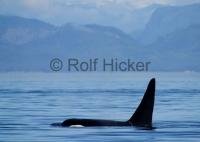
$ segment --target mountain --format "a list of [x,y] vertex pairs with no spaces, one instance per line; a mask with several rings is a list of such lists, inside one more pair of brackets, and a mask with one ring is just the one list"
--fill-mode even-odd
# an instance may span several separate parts
[[6,16],[0,15],[0,42],[5,44],[22,45],[31,41],[34,40],[46,37],[47,36],[52,33],[54,33],[55,27],[51,25],[41,21],[33,19],[29,19],[15,16]]
[[156,10],[155,11],[146,26],[145,30],[141,33],[139,38],[137,38],[139,42],[143,44],[144,47],[149,54],[153,55],[155,56],[151,58],[153,63],[160,68],[169,71],[174,70],[178,71],[191,70],[200,70],[199,61],[200,51],[200,15],[197,13],[200,13],[200,4],[192,4],[194,5],[178,6],[171,6],[161,7]]
[[[45,21],[58,26],[63,25],[67,23],[75,23],[80,25],[95,24],[106,26],[111,26],[119,29],[127,33],[131,33],[132,31],[139,30],[143,29],[148,21],[153,11],[160,5],[154,4],[144,7],[140,7],[134,6],[133,2],[129,1],[128,3],[123,1],[119,2],[111,0],[93,0],[89,0],[83,1],[77,2],[77,0],[56,1],[54,2],[48,1],[42,2],[45,6],[43,7],[38,5],[38,9],[32,8],[34,7],[27,8],[25,2],[20,7],[19,4],[21,2],[14,1],[16,2],[2,2],[2,0],[0,2],[0,13],[3,14],[15,15],[19,16],[32,18],[42,20],[40,21]],[[34,2],[35,6],[41,3],[39,2]],[[46,9],[48,11],[44,12],[46,6]],[[13,7],[18,8],[13,10]],[[47,5],[44,4],[47,3]]]
[[44,22],[38,20],[30,19],[23,18],[14,16],[0,16],[0,67],[1,65],[0,71],[14,71],[18,70],[23,71],[35,71],[40,70],[45,71],[49,70],[49,62],[51,58],[58,57],[66,58],[69,57],[89,58],[96,57],[121,57],[126,56],[129,54],[134,53],[134,49],[137,49],[137,42],[130,36],[118,29],[112,27],[96,25],[92,24],[88,25],[66,24],[60,27],[56,27]]
[[130,35],[116,28],[109,26],[104,26],[96,24],[90,24],[82,25],[73,23],[69,23],[62,26],[56,26],[37,20],[24,18],[13,16],[0,16],[0,71],[50,71],[49,64],[52,58],[58,57],[64,60],[70,58],[88,59],[93,58],[120,58],[125,59],[129,58],[135,61],[140,61],[151,62],[150,71],[200,71],[200,65],[199,61],[200,51],[200,24],[199,20],[200,18],[198,13],[200,4],[195,5],[181,6],[182,7],[168,6],[158,8],[153,14],[145,28],[135,39]]
[[155,10],[152,15],[144,30],[140,35],[138,38],[142,44],[147,45],[152,43],[159,38],[161,38],[165,36],[170,33],[174,32],[177,30],[183,29],[196,24],[200,24],[200,4],[192,4],[194,5],[178,6],[170,6],[160,7]]
[[63,26],[58,28],[54,34],[50,35],[47,37],[37,41],[33,41],[34,43],[31,42],[30,44],[38,44],[49,45],[53,45],[61,47],[85,47],[96,48],[111,47],[115,46],[116,47],[120,46],[121,47],[126,46],[130,46],[134,45],[134,41],[130,36],[115,28],[111,27],[96,25],[83,25],[67,24]]
[[155,53],[156,58],[151,62],[153,62],[158,65],[159,65],[160,68],[164,68],[169,71],[172,70],[180,71],[185,70],[200,70],[199,62],[200,52],[200,39],[200,24],[198,25],[192,25],[188,27],[183,29],[177,30],[169,34],[168,34],[164,37],[157,39],[158,40],[146,47],[150,50]]

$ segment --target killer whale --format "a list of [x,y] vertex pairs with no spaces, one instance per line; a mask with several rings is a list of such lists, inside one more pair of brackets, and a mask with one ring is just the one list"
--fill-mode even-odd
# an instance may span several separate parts
[[154,106],[155,94],[155,85],[156,83],[155,78],[152,78],[149,83],[144,95],[138,107],[131,117],[126,121],[119,121],[109,120],[91,119],[75,119],[77,118],[68,119],[64,121],[61,123],[54,123],[51,125],[56,126],[66,127],[77,126],[84,127],[111,126],[131,126],[142,127],[150,129],[153,129],[152,124],[152,118]]

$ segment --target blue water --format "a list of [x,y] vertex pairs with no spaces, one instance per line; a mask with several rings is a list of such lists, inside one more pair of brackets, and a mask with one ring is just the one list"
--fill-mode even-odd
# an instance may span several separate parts
[[[80,142],[120,142],[124,141],[128,142],[153,141],[187,141],[191,142],[196,141],[200,141],[200,73],[188,72],[183,73],[79,73],[19,73],[0,73],[0,142]],[[114,127],[68,128],[52,127],[50,123],[60,122],[68,118],[92,118],[118,120],[126,120],[130,117],[142,98],[144,92],[149,80],[152,77],[156,77],[157,83],[155,106],[153,122],[156,129],[151,131],[138,129],[133,127]]]

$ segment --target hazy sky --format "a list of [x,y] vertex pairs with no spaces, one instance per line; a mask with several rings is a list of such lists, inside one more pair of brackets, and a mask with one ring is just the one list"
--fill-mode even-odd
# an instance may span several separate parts
[[130,23],[130,15],[133,15],[133,11],[136,9],[154,4],[171,5],[184,5],[194,3],[200,3],[200,0],[0,0],[0,14],[9,15],[15,15],[24,17],[35,18],[49,22],[54,24],[58,24],[58,25],[70,22],[81,23],[102,23],[102,21],[109,22],[111,16],[114,22],[120,19]]

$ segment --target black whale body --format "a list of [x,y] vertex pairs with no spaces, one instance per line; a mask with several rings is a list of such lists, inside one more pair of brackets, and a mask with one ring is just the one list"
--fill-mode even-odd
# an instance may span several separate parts
[[155,78],[151,79],[145,93],[141,102],[136,110],[129,120],[125,121],[117,121],[109,120],[91,119],[74,119],[76,118],[66,120],[61,123],[54,123],[51,125],[56,126],[68,127],[75,126],[82,126],[86,127],[105,126],[132,126],[149,128],[149,129],[153,128],[152,125],[152,118],[154,105],[155,93]]

